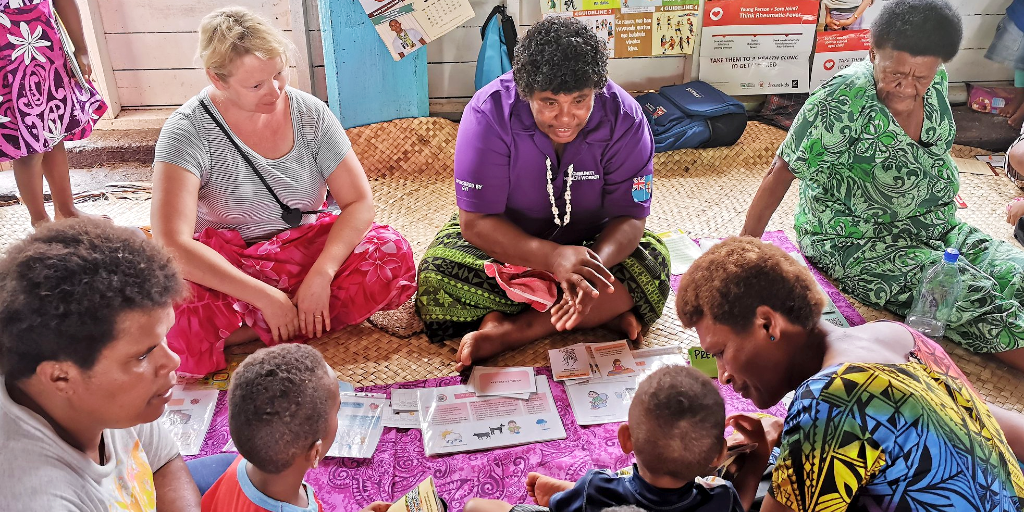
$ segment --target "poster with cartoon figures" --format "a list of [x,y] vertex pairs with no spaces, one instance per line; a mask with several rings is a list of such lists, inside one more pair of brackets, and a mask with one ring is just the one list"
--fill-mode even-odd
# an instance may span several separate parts
[[606,42],[610,57],[617,58],[660,56],[677,56],[691,54],[700,32],[699,0],[540,0],[541,11],[546,16],[572,16],[582,21]]
[[173,388],[171,398],[166,407],[164,413],[160,418],[161,423],[169,430],[177,442],[182,455],[191,456],[198,454],[210,425],[218,397],[218,389],[205,389],[201,386],[179,384]]
[[365,393],[342,393],[338,417],[338,430],[333,444],[326,456],[330,457],[371,458],[376,449],[383,431],[383,414],[389,407],[388,400],[385,395]]
[[472,18],[475,14],[468,0],[359,0],[381,38],[396,62]]
[[699,19],[696,5],[657,7],[653,15],[654,19],[653,41],[652,55],[685,55],[692,54],[696,41]]
[[525,400],[506,397],[479,397],[467,385],[419,389],[421,427],[426,455],[457,453],[565,439],[566,434],[551,394],[548,378],[544,376],[536,376],[537,391]]

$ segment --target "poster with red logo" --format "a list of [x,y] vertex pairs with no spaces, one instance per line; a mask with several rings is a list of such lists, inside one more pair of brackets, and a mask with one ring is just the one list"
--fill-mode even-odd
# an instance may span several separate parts
[[818,0],[708,0],[705,5],[699,73],[700,79],[731,95],[798,93],[809,91],[810,74],[809,65],[814,44],[820,6]]
[[857,30],[855,31],[830,31],[818,33],[811,73],[811,82],[810,87],[812,91],[841,71],[855,63],[864,60],[868,55],[870,47],[870,30]]

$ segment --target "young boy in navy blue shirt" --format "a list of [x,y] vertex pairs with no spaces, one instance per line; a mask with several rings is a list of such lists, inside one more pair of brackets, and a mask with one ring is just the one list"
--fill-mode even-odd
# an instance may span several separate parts
[[[540,507],[528,505],[511,505],[503,501],[475,499],[466,504],[465,512],[530,512],[547,507],[552,512],[599,512],[609,507],[635,505],[643,509],[664,512],[743,512],[752,502],[770,452],[767,442],[762,442],[749,457],[733,483],[714,477],[707,478],[728,457],[724,429],[726,423],[724,402],[713,382],[693,367],[669,366],[655,371],[640,383],[630,407],[627,422],[619,426],[618,439],[624,453],[634,452],[637,461],[632,467],[616,472],[605,470],[591,470],[575,483],[532,473],[528,475],[526,485],[530,495]],[[746,417],[738,417],[730,422],[742,430],[748,439],[763,437],[763,431],[758,420]]]

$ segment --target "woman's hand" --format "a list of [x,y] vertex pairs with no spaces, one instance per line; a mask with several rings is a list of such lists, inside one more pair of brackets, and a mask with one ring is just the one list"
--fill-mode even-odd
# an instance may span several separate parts
[[86,81],[92,82],[92,71],[91,60],[86,50],[84,49],[75,49],[74,55],[82,74]]
[[312,337],[318,337],[331,330],[329,305],[330,295],[330,286],[334,276],[319,270],[314,267],[306,276],[292,300],[297,308],[299,326],[302,334]]
[[614,279],[613,275],[603,264],[600,257],[593,251],[585,247],[565,245],[558,248],[553,253],[551,266],[552,272],[560,283],[564,294],[576,310],[576,314],[585,317],[602,290],[610,293],[615,290],[611,283]]
[[299,331],[298,317],[296,308],[287,294],[280,290],[274,288],[261,304],[256,305],[260,310],[273,336],[275,342],[286,342],[295,337]]
[[551,322],[556,328],[559,331],[571,330],[582,321],[583,317],[575,306],[573,301],[569,295],[563,295],[562,299],[550,309],[551,318]]
[[1015,225],[1022,216],[1024,216],[1024,197],[1020,197],[1015,199],[1007,205],[1007,214],[1006,221],[1011,225]]
[[381,501],[376,501],[368,505],[359,512],[386,512],[391,507],[392,503],[385,502]]
[[735,475],[732,479],[734,485],[745,509],[749,509],[754,500],[760,479],[766,468],[772,449],[769,439],[770,433],[766,431],[762,418],[746,414],[736,414],[726,418],[726,425],[733,427],[734,431],[726,441],[730,447],[741,445],[757,445],[750,452],[737,456],[734,462],[729,465],[727,472]]

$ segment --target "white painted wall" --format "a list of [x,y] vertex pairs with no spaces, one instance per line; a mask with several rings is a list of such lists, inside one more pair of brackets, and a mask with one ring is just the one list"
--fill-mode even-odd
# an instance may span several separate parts
[[[122,107],[178,106],[206,85],[207,81],[195,59],[198,21],[210,11],[226,3],[222,0],[102,0],[98,2],[111,66]],[[475,62],[481,43],[479,31],[485,18],[497,0],[469,0],[478,15],[464,25],[428,45],[429,94],[432,111],[459,111],[474,91]],[[1000,81],[1012,78],[1012,72],[1003,66],[984,60],[983,55],[1010,0],[953,0],[964,15],[965,37],[960,54],[947,65],[952,81]],[[608,70],[612,79],[630,91],[654,90],[661,86],[686,82],[693,71],[687,57],[611,59]],[[313,92],[321,98],[327,98],[316,0],[232,0],[233,4],[246,6],[266,16],[277,26],[291,35],[296,24],[292,20],[290,3],[304,1],[314,79]],[[521,35],[541,17],[539,0],[505,0]]]

